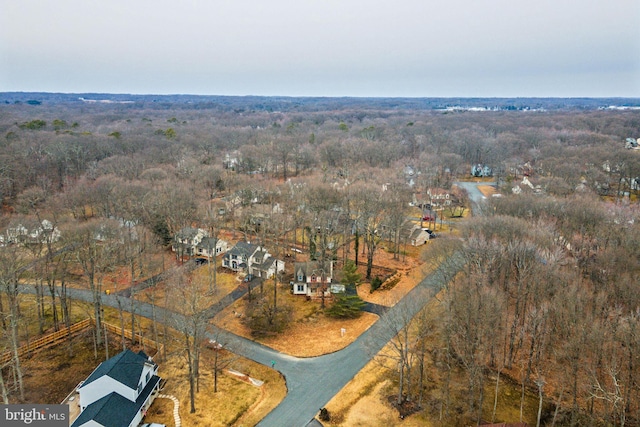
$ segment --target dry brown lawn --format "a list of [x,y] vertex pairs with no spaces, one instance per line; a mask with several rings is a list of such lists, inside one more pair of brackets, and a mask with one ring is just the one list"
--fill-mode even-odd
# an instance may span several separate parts
[[[235,376],[223,373],[218,376],[218,393],[213,393],[212,351],[204,348],[201,363],[201,375],[200,390],[196,398],[196,414],[189,414],[189,386],[187,380],[185,359],[171,348],[175,340],[169,339],[169,357],[168,361],[159,361],[159,375],[168,381],[163,393],[174,395],[180,400],[180,413],[184,426],[254,425],[276,406],[286,396],[286,385],[284,380],[276,371],[242,358],[235,358],[229,367],[265,382],[260,388],[250,385]],[[101,361],[106,360],[103,347],[98,349],[98,358],[94,359],[91,329],[87,329],[73,338],[73,357],[69,357],[66,342],[44,348],[21,360],[24,374],[25,392],[25,402],[38,403],[60,403],[75,387],[78,383],[86,378]],[[154,402],[145,421],[165,424],[169,427],[174,426],[173,415],[173,401],[165,399],[159,399]],[[108,340],[110,357],[123,350],[119,334],[109,334]],[[116,310],[105,308],[105,319],[111,323],[119,325],[119,316]],[[145,336],[150,337],[150,321],[144,319],[141,323]],[[125,313],[125,327],[130,328],[129,315]],[[141,350],[139,346],[132,347],[128,339],[126,345],[136,351]],[[145,348],[147,354],[155,354],[155,349]],[[10,403],[19,403],[13,398]]]
[[[375,322],[379,316],[369,313],[363,313],[358,319],[334,319],[324,315],[321,311],[319,301],[308,301],[302,296],[295,296],[288,293],[280,295],[280,304],[285,303],[293,306],[294,317],[285,333],[271,337],[257,338],[252,337],[250,331],[234,313],[244,313],[245,299],[240,299],[217,315],[212,321],[218,326],[244,337],[256,340],[278,351],[297,357],[312,357],[334,352],[346,347]],[[343,327],[346,331],[344,336],[340,333]],[[252,292],[259,292],[258,288]]]
[[[278,351],[298,357],[313,357],[341,350],[350,344],[379,318],[375,314],[363,313],[358,319],[334,319],[324,315],[321,309],[321,302],[317,300],[308,301],[302,296],[293,295],[285,288],[289,285],[280,286],[279,303],[293,307],[293,318],[286,332],[275,336],[260,338],[252,337],[250,331],[236,314],[245,312],[245,299],[238,300],[213,319],[216,325],[239,335],[256,340]],[[380,265],[388,269],[400,271],[402,275],[400,282],[391,290],[379,290],[370,294],[370,285],[367,281],[358,287],[358,293],[363,300],[387,306],[393,305],[418,283],[427,272],[427,267],[420,260],[425,247],[406,247],[407,254],[397,259],[384,246],[376,252],[375,265]],[[359,264],[358,271],[364,276],[366,265]],[[389,274],[387,270],[379,270],[379,274]],[[343,327],[347,332],[341,334]],[[354,256],[352,248],[350,257]],[[254,292],[260,292],[257,288]],[[328,306],[330,301],[326,300]]]
[[498,192],[494,186],[486,185],[478,185],[477,187],[480,192],[486,197],[490,197]]
[[[254,386],[233,375],[220,372],[218,376],[218,392],[214,394],[212,351],[205,349],[201,357],[200,390],[196,395],[195,401],[196,413],[190,413],[190,397],[186,362],[182,356],[174,355],[159,367],[159,374],[168,380],[162,393],[175,396],[180,402],[180,415],[183,426],[205,426],[209,427],[243,425],[254,425],[276,406],[286,396],[286,386],[283,378],[275,371],[251,361],[241,358],[234,361],[230,367],[265,383],[260,387]],[[165,399],[157,399],[149,410],[145,421],[165,424],[169,427],[174,426],[173,415],[173,401]]]
[[[190,276],[190,281],[191,290],[195,292],[199,295],[198,305],[204,308],[211,306],[235,289],[241,282],[240,278],[235,275],[229,273],[220,267],[221,259],[217,259],[216,264],[218,269],[216,276],[216,285],[210,293],[209,267],[205,264],[195,269]],[[181,311],[181,306],[172,293],[171,284],[167,282],[162,282],[154,286],[141,291],[135,294],[134,297],[139,300],[145,302],[150,302],[154,301],[156,305],[170,308],[174,310]]]
[[375,361],[371,361],[337,394],[327,403],[326,407],[330,414],[331,420],[323,424],[328,427],[393,427],[397,426],[408,427],[430,426],[434,424],[426,420],[418,414],[413,415],[400,420],[396,409],[389,404],[387,397],[395,392],[393,385],[390,380],[388,371]]

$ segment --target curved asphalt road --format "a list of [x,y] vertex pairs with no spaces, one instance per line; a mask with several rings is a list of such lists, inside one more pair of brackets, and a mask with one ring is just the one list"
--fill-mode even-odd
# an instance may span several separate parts
[[[453,273],[462,267],[462,263],[453,259],[441,265],[432,273],[426,277],[397,304],[380,314],[380,319],[349,346],[335,353],[311,358],[298,358],[284,354],[261,344],[225,331],[220,331],[207,337],[218,341],[232,352],[267,366],[273,366],[285,377],[288,390],[286,398],[257,425],[263,427],[304,427],[314,422],[318,425],[314,418],[318,411],[336,394],[398,333],[408,319],[412,318],[433,296],[447,284]],[[150,319],[155,309],[156,319],[167,319],[174,325],[184,322],[184,316],[159,307],[153,308],[151,304],[135,301],[136,313]],[[481,212],[481,201],[485,198],[477,188],[477,183],[456,183],[466,189],[473,204],[473,211],[477,214]],[[67,288],[67,293],[69,298],[92,302],[92,294],[89,290]],[[121,300],[127,308],[131,306],[129,298],[121,295],[102,295],[103,304],[118,308],[117,298]],[[207,315],[212,318],[226,305],[220,303],[209,309]],[[20,287],[23,293],[35,293],[33,286],[25,285]],[[242,294],[229,295],[224,300],[227,304],[238,298]]]
[[[275,361],[275,368],[285,377],[288,391],[286,398],[257,425],[265,427],[305,427],[311,422],[319,410],[336,394],[383,348],[386,343],[394,337],[403,326],[405,321],[413,316],[447,283],[450,276],[445,269],[451,269],[451,262],[446,267],[442,266],[425,278],[398,303],[384,312],[379,320],[350,345],[342,350],[331,354],[310,358],[298,358],[284,354],[261,344],[225,331],[218,331],[205,337],[217,340],[232,352],[270,367]],[[151,319],[155,310],[156,319],[168,319],[170,326],[185,322],[183,315],[139,301],[135,301],[136,313]],[[118,297],[126,310],[131,307],[129,299],[120,295],[108,295],[102,294],[102,301],[104,305],[118,308]],[[91,290],[67,288],[67,297],[88,302],[92,301]],[[20,285],[20,291],[24,293],[35,293],[35,288],[30,285]],[[212,310],[209,315],[215,315],[219,310]]]

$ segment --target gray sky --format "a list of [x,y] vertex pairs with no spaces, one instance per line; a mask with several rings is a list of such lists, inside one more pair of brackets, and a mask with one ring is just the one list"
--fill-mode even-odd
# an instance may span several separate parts
[[291,0],[0,0],[0,91],[97,92],[151,94],[266,95],[312,96],[505,97],[519,96],[594,97],[616,96],[640,97],[640,0],[627,0]]

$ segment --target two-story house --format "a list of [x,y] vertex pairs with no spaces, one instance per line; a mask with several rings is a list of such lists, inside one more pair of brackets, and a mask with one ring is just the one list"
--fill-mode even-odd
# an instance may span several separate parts
[[157,394],[159,390],[160,379],[157,375],[158,366],[143,352],[135,353],[127,349],[102,363],[91,373],[78,389],[81,413],[70,427],[109,427],[113,426],[136,427],[140,423]]
[[309,261],[307,262],[298,262],[294,264],[294,280],[292,283],[292,290],[294,295],[304,295],[310,297],[322,297],[323,291],[325,297],[331,295],[332,291],[335,293],[344,291],[344,287],[332,283],[333,277],[333,261],[327,261],[323,263],[319,261]]
[[225,240],[213,237],[204,237],[196,246],[195,250],[195,254],[201,256],[212,258],[224,253],[228,251],[228,244]]
[[172,245],[172,250],[182,255],[194,255],[197,246],[201,241],[205,237],[209,234],[204,229],[189,227],[184,227],[175,234]]
[[255,277],[271,278],[275,273],[283,272],[285,267],[283,261],[275,259],[268,251],[259,245],[241,241],[225,253],[222,262],[222,266],[227,268],[236,272],[244,272]]
[[198,255],[210,257],[219,255],[227,251],[228,243],[222,239],[217,239],[210,237],[207,231],[200,228],[184,227],[175,234],[172,245],[172,250],[178,254],[191,256]]

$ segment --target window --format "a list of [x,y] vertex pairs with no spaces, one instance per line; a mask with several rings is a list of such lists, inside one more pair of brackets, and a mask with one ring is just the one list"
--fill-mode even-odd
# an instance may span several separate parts
[[316,281],[316,277],[317,276],[313,275],[311,277],[311,282],[315,282]]
[[304,278],[302,274],[298,275],[298,280],[299,282],[303,282],[304,280]]
[[297,292],[304,292],[304,285],[300,284],[298,284],[297,287]]

